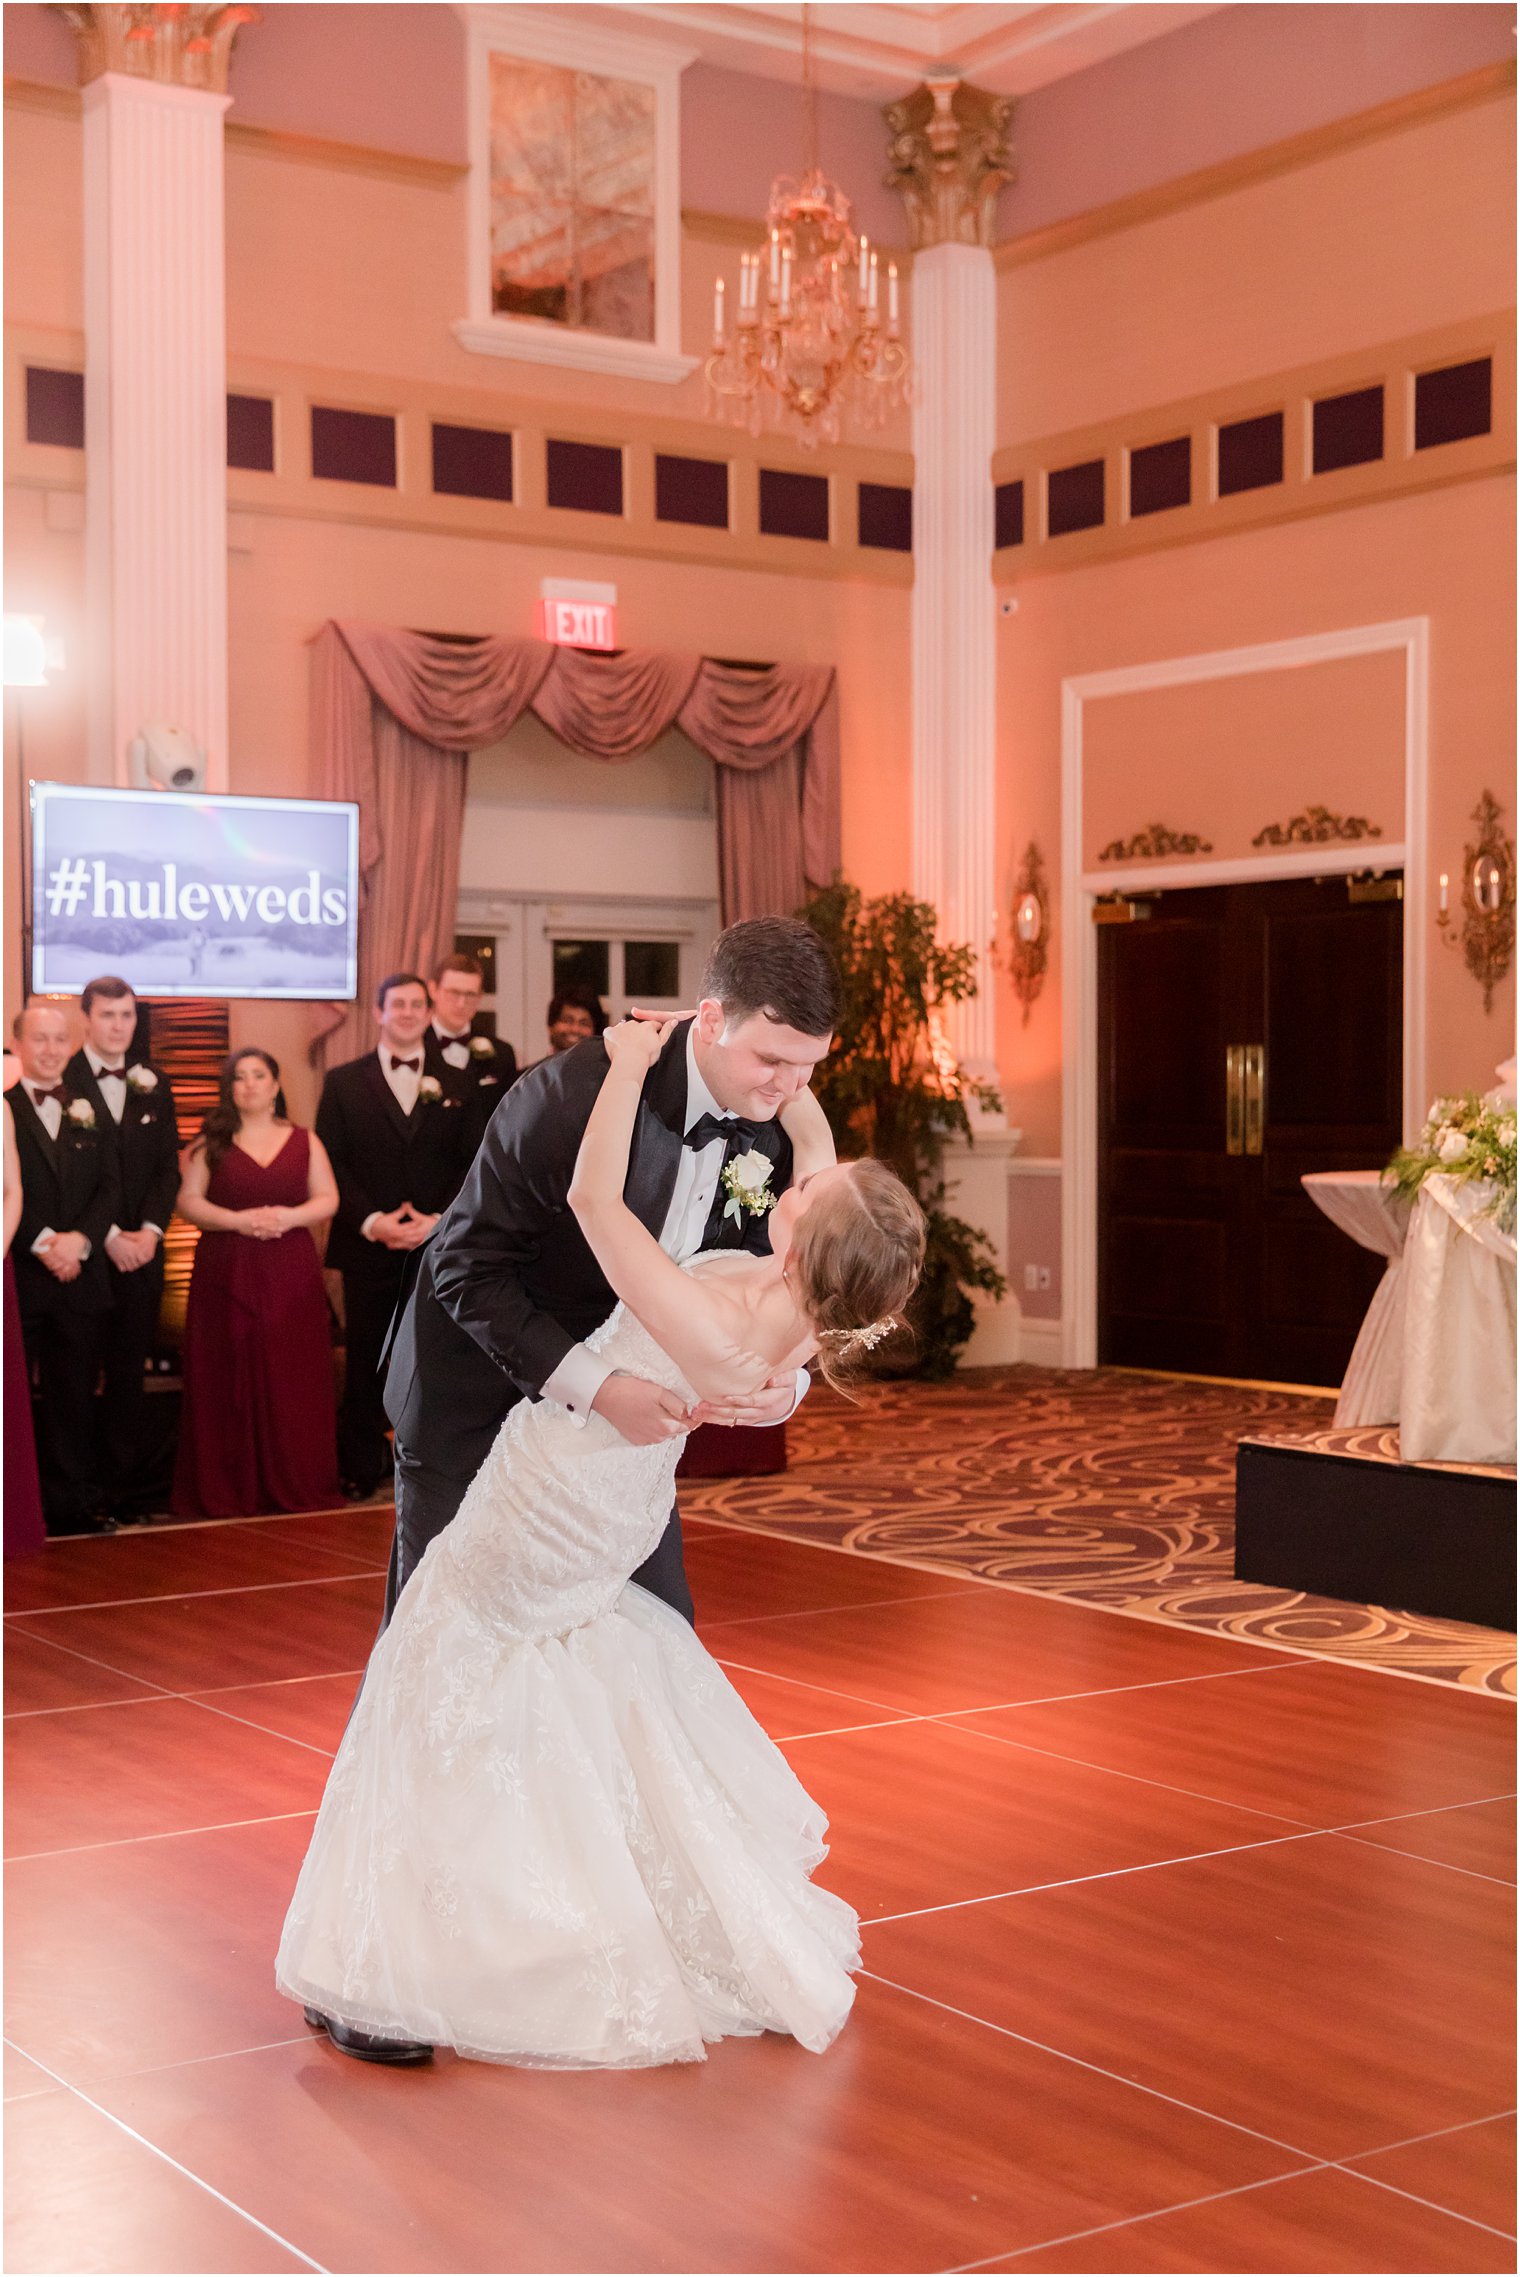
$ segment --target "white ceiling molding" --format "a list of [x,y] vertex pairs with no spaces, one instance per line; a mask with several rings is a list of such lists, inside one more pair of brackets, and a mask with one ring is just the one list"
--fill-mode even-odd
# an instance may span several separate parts
[[[823,0],[811,10],[817,82],[832,91],[878,102],[903,95],[932,70],[954,68],[994,93],[1024,94],[1218,11],[1218,5],[1171,4],[1171,0],[1139,0],[1139,4],[1004,5],[1001,0],[958,0],[956,5],[913,5],[904,0]],[[636,24],[652,38],[665,37],[707,63],[793,83],[800,80],[801,10],[798,0],[754,0],[744,6],[716,0],[622,0],[617,6],[587,2],[574,11],[584,29],[627,34]],[[460,11],[467,19],[485,11],[467,4]]]

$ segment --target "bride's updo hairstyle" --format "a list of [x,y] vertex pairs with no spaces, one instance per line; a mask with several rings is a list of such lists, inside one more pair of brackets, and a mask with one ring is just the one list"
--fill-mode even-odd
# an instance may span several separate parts
[[818,1337],[820,1371],[831,1387],[845,1393],[869,1371],[871,1351],[891,1333],[904,1327],[902,1312],[918,1282],[925,1251],[925,1221],[920,1207],[901,1180],[881,1161],[865,1158],[842,1165],[847,1174],[819,1195],[797,1222],[786,1258],[786,1276],[795,1300],[804,1309]]

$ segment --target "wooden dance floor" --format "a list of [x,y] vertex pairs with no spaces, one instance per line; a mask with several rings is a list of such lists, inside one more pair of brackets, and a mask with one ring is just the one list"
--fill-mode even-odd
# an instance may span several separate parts
[[1385,1675],[698,1519],[688,1557],[706,1640],[831,1816],[833,1849],[822,1875],[867,1921],[858,2005],[843,2038],[821,2059],[776,2038],[721,2045],[705,2065],[619,2074],[518,2072],[451,2060],[396,2073],[343,2060],[274,1993],[271,1964],[284,1909],[378,1613],[389,1516],[372,1509],[64,1543],[7,1572],[7,2267],[17,2271],[1502,2271],[1514,2268],[1512,2126],[1513,1714],[1499,1699]]

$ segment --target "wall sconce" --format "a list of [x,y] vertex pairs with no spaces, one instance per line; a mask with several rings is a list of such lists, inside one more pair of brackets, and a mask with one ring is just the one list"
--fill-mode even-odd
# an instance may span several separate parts
[[1009,961],[1015,992],[1023,1005],[1022,1024],[1028,1025],[1031,1005],[1041,990],[1047,969],[1050,914],[1048,887],[1042,859],[1036,842],[1030,841],[1014,884],[1013,933]]
[[1502,809],[1487,790],[1472,814],[1478,833],[1477,842],[1465,847],[1461,877],[1462,926],[1458,936],[1450,906],[1449,873],[1440,873],[1437,930],[1450,948],[1460,945],[1469,971],[1483,988],[1485,1014],[1492,1010],[1493,990],[1509,971],[1514,952],[1516,924],[1516,856],[1514,842],[1505,836],[1501,827]]

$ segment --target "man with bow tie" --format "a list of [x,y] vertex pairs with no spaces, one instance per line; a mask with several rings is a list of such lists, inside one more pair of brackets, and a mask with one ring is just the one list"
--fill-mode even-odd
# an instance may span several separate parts
[[24,1346],[37,1380],[37,1447],[46,1527],[52,1536],[112,1532],[116,1521],[103,1515],[94,1407],[101,1351],[111,1306],[106,1243],[122,1214],[115,1148],[92,1101],[73,1092],[63,1078],[70,1055],[70,1023],[62,1007],[42,1000],[19,1013],[14,1028],[23,1073],[10,1092],[22,1182],[22,1214],[12,1250]]
[[484,969],[477,957],[457,951],[443,958],[434,969],[431,987],[433,1014],[424,1038],[426,1068],[465,1109],[467,1141],[471,1157],[497,1104],[519,1073],[513,1046],[488,1035],[475,1033],[473,1024],[484,994]]
[[121,1208],[118,1222],[109,1227],[104,1244],[111,1301],[102,1356],[101,1422],[105,1477],[114,1514],[124,1519],[147,1515],[153,1484],[147,1473],[145,1374],[156,1339],[164,1281],[163,1242],[179,1189],[179,1136],[173,1091],[163,1070],[140,1058],[128,1063],[138,1021],[138,1003],[129,982],[116,976],[99,976],[86,985],[80,1000],[86,1039],[67,1064],[66,1077],[71,1093],[92,1103],[98,1127],[115,1144]]
[[425,1041],[432,1014],[427,986],[418,975],[398,972],[383,979],[377,992],[379,1032],[376,1050],[327,1073],[314,1125],[331,1161],[340,1196],[325,1262],[342,1274],[346,1347],[345,1386],[338,1428],[339,1470],[347,1491],[358,1500],[372,1495],[391,1469],[380,1369],[391,1319],[408,1280],[410,1264],[459,1188],[470,1154],[462,1092],[451,1092],[427,1068]]

